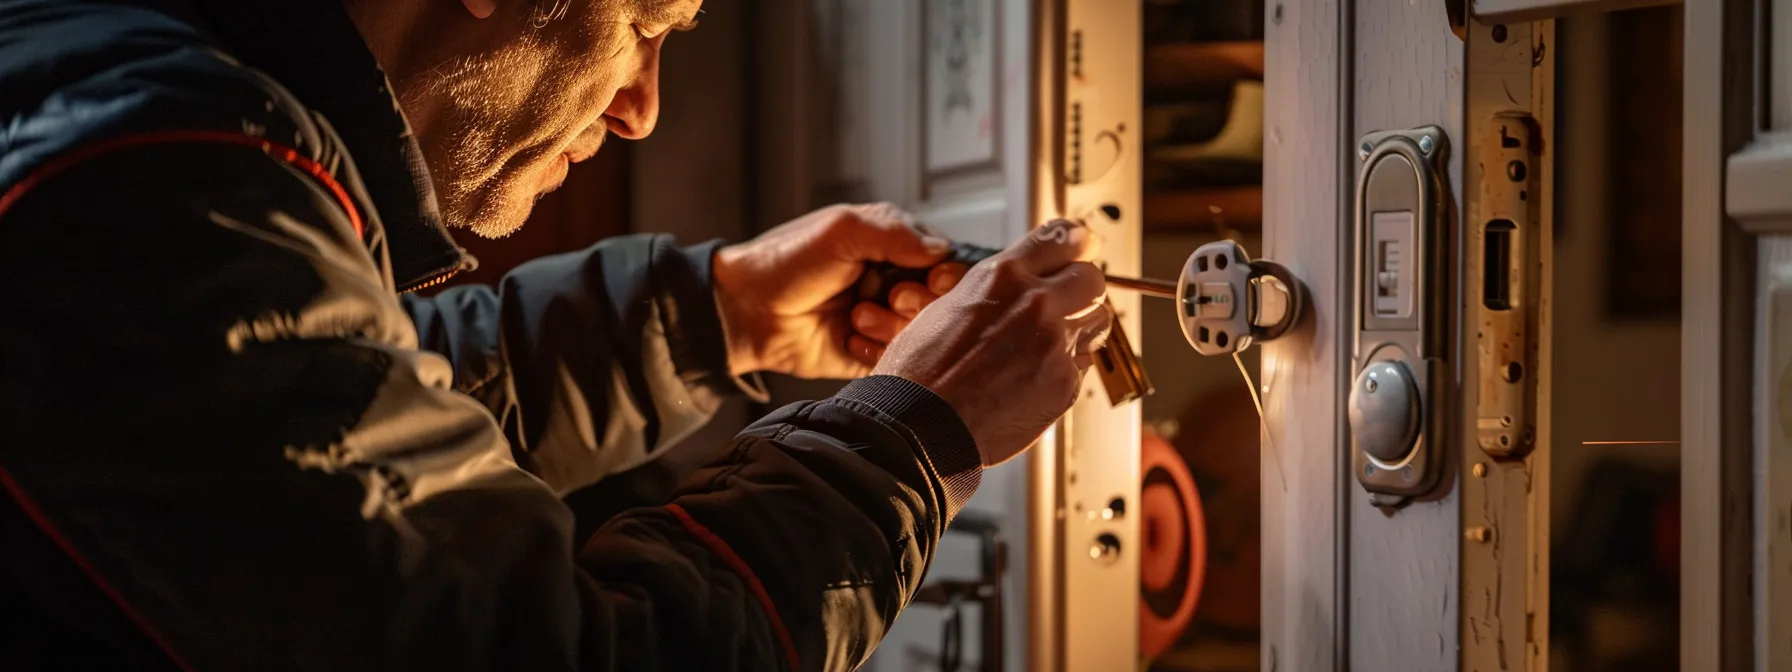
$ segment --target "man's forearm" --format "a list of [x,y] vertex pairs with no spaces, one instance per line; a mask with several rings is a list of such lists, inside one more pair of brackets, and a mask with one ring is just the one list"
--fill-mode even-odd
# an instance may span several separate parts
[[456,287],[431,298],[405,298],[425,347],[443,353],[456,363],[456,388],[483,401],[503,423],[522,463],[563,493],[639,463],[707,422],[725,396],[742,393],[764,398],[760,384],[733,375],[709,276],[709,261],[715,242],[679,249],[667,236],[615,237],[583,251],[547,257],[526,264],[507,275],[496,290],[481,286]]

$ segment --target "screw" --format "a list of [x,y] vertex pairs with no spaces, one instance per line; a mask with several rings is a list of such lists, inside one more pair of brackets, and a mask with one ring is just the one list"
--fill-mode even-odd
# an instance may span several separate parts
[[1472,470],[1473,475],[1478,478],[1484,478],[1488,472],[1486,465],[1477,463],[1478,464],[1473,465]]
[[1514,182],[1521,182],[1526,178],[1527,172],[1525,164],[1522,161],[1514,160],[1507,165],[1507,174],[1510,180]]
[[1428,135],[1424,135],[1419,138],[1418,145],[1422,153],[1428,155],[1432,153],[1435,147],[1435,142],[1432,137]]
[[1401,475],[1403,479],[1408,482],[1412,481],[1414,476],[1413,470],[1411,466],[1406,466],[1401,469]]
[[1373,464],[1365,464],[1364,468],[1364,472],[1365,476],[1373,476],[1375,472],[1375,468]]
[[1365,391],[1369,393],[1375,393],[1378,388],[1378,383],[1375,379],[1371,378],[1365,382]]
[[1359,148],[1360,153],[1364,159],[1373,151],[1373,144],[1369,141],[1365,140]]
[[1476,526],[1465,531],[1465,537],[1470,540],[1479,543],[1487,543],[1492,539],[1493,531],[1489,528],[1482,526]]

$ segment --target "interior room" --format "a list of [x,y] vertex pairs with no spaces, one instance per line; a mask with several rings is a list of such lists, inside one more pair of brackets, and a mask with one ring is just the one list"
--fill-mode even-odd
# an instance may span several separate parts
[[[1026,151],[1036,143],[1026,111],[1040,91],[1028,51],[1038,46],[1028,0],[929,0],[923,3],[816,1],[707,3],[701,30],[675,37],[661,64],[662,119],[652,138],[608,146],[597,159],[574,168],[565,188],[543,200],[525,231],[505,239],[467,241],[484,265],[461,282],[489,282],[528,258],[635,231],[674,232],[683,240],[747,237],[829,203],[887,200],[909,209],[931,228],[983,245],[1000,246],[1024,232]],[[1679,351],[1679,145],[1679,65],[1674,48],[1682,25],[1680,9],[1663,7],[1565,19],[1558,24],[1559,51],[1554,286],[1554,487],[1549,502],[1551,553],[1550,661],[1561,670],[1673,669],[1678,611],[1678,367],[1671,353]],[[1137,347],[1154,392],[1141,402],[1139,653],[1141,670],[1219,672],[1267,669],[1261,650],[1262,549],[1259,510],[1264,482],[1258,347],[1227,357],[1205,357],[1191,349],[1176,315],[1145,300]],[[1227,239],[1254,253],[1264,248],[1265,27],[1274,10],[1262,0],[1136,0],[1142,24],[1136,43],[1081,47],[1137,50],[1141,218],[1139,276],[1175,279],[1196,247]],[[1005,465],[986,476],[962,535],[947,534],[928,580],[973,589],[967,598],[926,593],[896,622],[865,670],[1014,669],[1031,645],[1023,599],[1029,482],[1021,465]],[[940,95],[942,67],[969,51],[974,74],[980,158],[940,161],[927,116]],[[734,402],[686,445],[717,446],[751,419],[783,403],[831,394],[839,384],[775,377],[769,404]],[[661,484],[708,456],[676,451],[615,481]],[[993,563],[992,539],[1000,539],[1005,562]],[[992,603],[1005,607],[991,626]]]
[[[190,670],[177,643],[232,661],[239,648],[190,623],[255,622],[279,655],[308,659],[280,634],[304,627],[302,615],[249,619],[255,601],[219,587],[256,573],[164,539],[253,517],[289,538],[221,546],[291,560],[311,534],[376,570],[347,580],[296,571],[270,589],[295,603],[335,588],[429,611],[362,638],[423,661],[442,654],[406,628],[453,621],[461,635],[556,642],[533,660],[604,654],[659,626],[710,643],[699,623],[732,633],[726,653],[780,668],[887,672],[1792,671],[1792,248],[1792,0],[578,0],[346,1],[325,27],[352,38],[377,19],[447,17],[487,61],[410,33],[354,52],[363,75],[315,72],[292,87],[370,95],[382,125],[340,124],[280,95],[275,79],[204,49],[156,50],[127,39],[132,67],[203,54],[201,75],[85,74],[62,95],[35,78],[75,76],[102,47],[71,37],[80,59],[28,66],[23,26],[64,10],[48,0],[0,0],[0,218],[0,273],[20,305],[0,326],[0,425],[91,410],[55,441],[129,448],[118,455],[43,449],[44,430],[0,443],[0,601],[132,636],[119,650]],[[521,279],[537,260],[628,237],[670,233],[681,244],[768,240],[842,204],[888,204],[892,236],[757,270],[780,283],[826,265],[844,275],[801,309],[756,306],[755,325],[790,321],[817,351],[865,365],[847,377],[772,373],[722,296],[726,255],[642,247],[617,278],[581,265],[558,295]],[[515,214],[521,228],[476,236],[454,199],[495,198],[452,169],[511,126],[475,112],[551,112],[549,64],[597,82],[614,60],[631,64],[602,104],[560,147],[486,154],[546,163],[549,186],[472,212]],[[159,86],[217,86],[215,66],[266,84],[203,131],[154,131],[54,159],[66,126],[115,131],[204,108],[207,96],[142,94]],[[995,385],[958,350],[932,347],[938,377],[987,394],[968,401],[881,368],[896,339],[975,329],[964,350],[1031,375],[1035,385]],[[157,14],[148,36],[214,39],[149,5],[203,5],[236,31],[283,23],[219,0],[79,0]],[[205,450],[214,424],[281,448],[275,453],[204,452],[192,474],[150,460],[162,434]],[[170,223],[200,212],[202,249],[158,250],[94,223]],[[407,223],[455,261],[417,285],[399,281]],[[88,171],[81,160],[178,141],[222,144],[168,160]],[[604,59],[518,57],[581,12],[609,12],[566,40]],[[68,287],[112,271],[95,252],[119,248],[154,267],[89,298]],[[897,272],[928,293],[881,342],[864,325],[897,312]],[[1031,427],[965,419],[1033,406],[1053,388],[1062,402]],[[209,372],[216,409],[164,384],[161,370]],[[306,180],[297,197],[256,181],[221,196],[205,190],[262,174]],[[641,453],[615,472],[582,477],[608,442]],[[213,351],[155,349],[195,334],[166,315],[198,316]],[[1086,243],[1038,273],[1009,254]],[[296,57],[265,39],[240,40],[243,62]],[[713,659],[653,640],[645,660]],[[777,567],[813,540],[831,562]],[[83,653],[43,629],[5,638]],[[36,584],[42,576],[83,586],[88,605]],[[561,623],[517,636],[500,614],[532,609],[520,622]],[[168,208],[128,217],[94,210],[113,201]],[[514,540],[480,564],[475,532]],[[644,6],[692,14],[652,32]],[[428,142],[446,120],[464,124],[446,151]],[[242,290],[269,268],[309,274]],[[564,579],[582,599],[526,593]],[[573,457],[536,456],[528,441],[571,447]],[[69,174],[106,187],[56,193]],[[986,330],[965,314],[1005,309]],[[192,265],[209,269],[189,285],[171,285]],[[43,324],[76,313],[67,337]],[[539,325],[498,307],[540,309]],[[990,453],[1006,431],[1017,453]],[[116,425],[124,440],[84,438]],[[168,186],[180,169],[207,177]]]

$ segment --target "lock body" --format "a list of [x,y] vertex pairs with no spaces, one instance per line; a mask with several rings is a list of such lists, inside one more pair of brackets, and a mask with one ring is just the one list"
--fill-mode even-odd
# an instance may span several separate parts
[[1444,168],[1449,146],[1441,127],[1370,133],[1359,142],[1360,169],[1353,226],[1355,248],[1352,317],[1355,331],[1352,374],[1346,398],[1353,472],[1378,505],[1394,506],[1433,490],[1442,474],[1448,417],[1450,308],[1448,192]]
[[1254,343],[1272,340],[1283,335],[1304,317],[1305,287],[1286,267],[1268,260],[1252,260],[1243,246],[1231,239],[1202,244],[1186,261],[1179,278],[1175,295],[1178,320],[1186,340],[1200,354],[1209,356],[1226,355],[1245,350]]

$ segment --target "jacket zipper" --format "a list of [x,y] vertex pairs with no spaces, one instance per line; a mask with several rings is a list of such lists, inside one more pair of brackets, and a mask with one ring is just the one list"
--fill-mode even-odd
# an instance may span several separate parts
[[434,278],[406,289],[400,291],[401,294],[406,294],[413,293],[440,285],[455,277],[460,271],[458,269],[448,271]]

